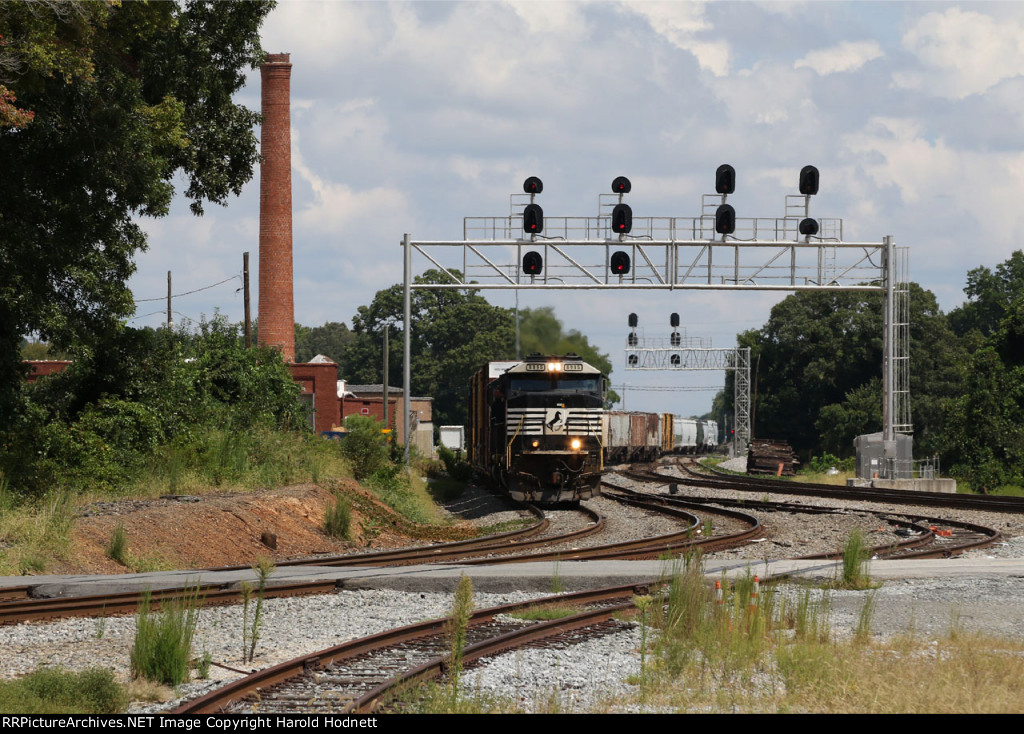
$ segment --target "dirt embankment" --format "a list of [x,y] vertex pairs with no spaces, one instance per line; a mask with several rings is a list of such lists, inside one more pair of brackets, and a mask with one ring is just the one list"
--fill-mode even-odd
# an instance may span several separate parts
[[[72,537],[72,550],[67,560],[50,569],[50,573],[128,573],[136,570],[200,568],[252,564],[260,556],[268,556],[276,561],[320,554],[341,554],[412,545],[433,540],[455,540],[475,535],[469,524],[434,527],[414,526],[380,503],[352,480],[343,480],[337,484],[352,505],[350,542],[328,537],[323,531],[324,514],[335,495],[329,489],[311,484],[247,493],[193,496],[168,496],[152,500],[126,500],[94,503],[84,508],[76,521]],[[105,552],[118,525],[125,527],[128,566],[110,559]]]

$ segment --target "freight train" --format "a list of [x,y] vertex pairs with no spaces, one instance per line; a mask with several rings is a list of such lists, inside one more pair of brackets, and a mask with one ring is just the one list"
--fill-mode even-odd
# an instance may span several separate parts
[[473,376],[470,383],[470,415],[468,437],[468,459],[475,472],[521,501],[553,502],[577,501],[599,495],[601,477],[606,463],[651,460],[664,453],[696,453],[714,449],[718,442],[717,425],[712,421],[698,421],[668,414],[636,413],[603,410],[608,379],[576,354],[553,358],[533,354],[521,361],[491,362]]

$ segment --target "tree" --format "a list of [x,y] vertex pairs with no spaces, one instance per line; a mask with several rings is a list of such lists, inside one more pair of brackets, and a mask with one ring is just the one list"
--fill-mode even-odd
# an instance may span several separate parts
[[[434,397],[433,416],[435,424],[464,424],[467,418],[468,382],[471,375],[489,361],[513,358],[514,326],[511,310],[491,305],[474,290],[439,289],[435,290],[413,290],[412,295],[411,372],[413,394]],[[341,372],[344,378],[354,383],[378,384],[381,380],[384,324],[392,324],[388,383],[393,386],[402,385],[401,325],[403,321],[403,285],[397,284],[378,292],[369,306],[361,306],[352,321],[355,338],[346,352]],[[450,279],[438,270],[430,270],[415,279],[415,283],[446,283]]]
[[296,357],[296,362],[307,362],[317,355],[322,354],[338,364],[343,363],[347,349],[356,337],[343,322],[327,322],[323,326],[315,327],[307,327],[300,324],[295,325]]
[[[881,430],[881,382],[883,329],[882,296],[879,292],[797,292],[775,306],[765,327],[738,335],[738,344],[751,347],[751,363],[760,365],[752,379],[757,385],[755,436],[787,439],[804,457],[826,449],[842,456],[852,453],[852,440],[858,433]],[[932,293],[911,282],[909,309],[910,335],[910,390],[917,447],[926,454],[937,449],[944,404],[958,392],[958,366],[963,360],[963,348],[952,333]],[[724,398],[730,412],[732,399],[730,374]]]
[[6,105],[0,113],[21,117],[0,127],[0,203],[0,429],[12,421],[22,371],[17,357],[21,336],[31,333],[61,349],[74,348],[83,354],[117,332],[135,308],[125,282],[134,270],[133,256],[147,244],[136,217],[166,215],[174,192],[173,177],[180,172],[186,178],[193,211],[200,215],[204,200],[223,204],[250,179],[258,155],[253,129],[259,115],[232,101],[232,95],[244,84],[244,70],[262,63],[258,29],[272,2],[111,3],[76,0],[67,2],[0,3],[0,100]]
[[951,317],[973,351],[961,371],[962,389],[945,407],[946,430],[943,436],[943,448],[948,464],[954,473],[967,479],[975,489],[986,491],[1004,484],[1024,484],[1024,253],[1016,251],[992,272],[982,266],[968,273],[968,302],[952,313]]

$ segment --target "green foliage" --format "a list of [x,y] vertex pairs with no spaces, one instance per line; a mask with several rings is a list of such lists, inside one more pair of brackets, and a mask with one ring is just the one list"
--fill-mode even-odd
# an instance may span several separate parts
[[[761,328],[738,335],[738,346],[751,348],[752,382],[756,384],[755,435],[786,439],[803,458],[826,450],[841,457],[853,455],[852,439],[858,434],[881,430],[881,373],[883,337],[882,294],[870,292],[802,292],[789,296],[773,308],[768,322]],[[922,454],[937,450],[943,424],[943,405],[960,391],[958,365],[963,361],[964,349],[950,329],[932,293],[911,282],[909,289],[910,355],[910,390],[913,400],[916,449]],[[714,404],[721,413],[732,412],[732,373],[728,373],[726,388]]]
[[130,654],[131,673],[133,678],[142,678],[174,687],[186,681],[189,674],[192,642],[198,621],[200,603],[198,585],[180,600],[162,603],[160,613],[152,613],[150,593],[145,593],[139,606],[136,632]]
[[324,527],[326,534],[332,537],[344,540],[351,540],[351,505],[342,495],[336,495],[335,500],[328,505],[325,512]]
[[128,695],[125,687],[118,683],[113,672],[109,669],[93,668],[79,672],[73,672],[58,668],[42,667],[18,680],[0,682],[0,713],[26,715],[53,714],[115,714],[124,712],[128,704]]
[[252,662],[254,658],[257,644],[261,637],[263,604],[265,592],[269,578],[276,569],[271,559],[265,556],[260,556],[253,568],[257,575],[257,584],[255,588],[256,602],[251,621],[249,615],[249,607],[253,592],[253,586],[247,582],[243,582],[242,586],[243,606],[243,661]]
[[807,467],[811,473],[820,474],[826,473],[833,467],[840,471],[850,471],[854,469],[855,459],[853,458],[841,459],[827,452],[819,456],[813,456]]
[[471,466],[463,459],[445,446],[438,446],[438,455],[445,467],[446,472],[451,479],[460,482],[468,482],[472,479],[473,471]]
[[147,245],[138,216],[164,216],[173,197],[175,176],[183,173],[194,212],[201,213],[204,200],[222,204],[249,180],[258,157],[254,128],[259,115],[232,101],[249,68],[255,68],[265,55],[259,45],[259,28],[272,3],[71,2],[0,3],[0,24],[4,37],[4,64],[0,64],[0,106],[5,110],[0,132],[0,155],[5,171],[0,178],[0,201],[4,201],[4,225],[0,230],[0,429],[9,429],[18,411],[17,393],[23,372],[17,357],[21,335],[33,334],[59,348],[73,348],[81,358],[118,331],[120,322],[135,310],[126,282],[135,268],[133,256]]
[[351,344],[355,340],[355,336],[344,323],[334,322],[327,322],[323,326],[313,327],[307,327],[296,323],[295,331],[296,362],[307,362],[317,355],[322,354],[338,364],[344,364],[347,350]]
[[[62,372],[23,388],[23,409],[12,430],[0,435],[6,449],[0,456],[0,469],[21,492],[36,493],[56,483],[73,488],[116,489],[130,482],[174,446],[179,465],[184,457],[209,469],[214,485],[232,480],[260,462],[253,439],[268,429],[307,430],[305,408],[298,400],[298,389],[279,353],[271,349],[246,350],[241,346],[236,330],[221,318],[202,323],[197,333],[125,329]],[[212,436],[216,439],[208,446],[201,442]]]
[[353,416],[346,418],[347,434],[341,444],[341,452],[351,464],[353,476],[360,481],[390,468],[389,451],[386,438],[382,431],[384,427],[382,423],[366,416]]

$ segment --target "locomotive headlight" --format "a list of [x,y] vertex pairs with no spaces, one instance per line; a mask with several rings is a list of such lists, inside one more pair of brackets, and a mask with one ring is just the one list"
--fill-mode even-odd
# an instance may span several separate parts
[[556,372],[562,370],[562,364],[560,363],[550,362],[547,366],[548,371]]
[[538,448],[539,446],[539,442],[538,440],[534,440],[532,443],[532,447],[534,448]]
[[573,438],[571,441],[571,447],[573,450],[577,450],[581,448],[582,443],[579,438]]

